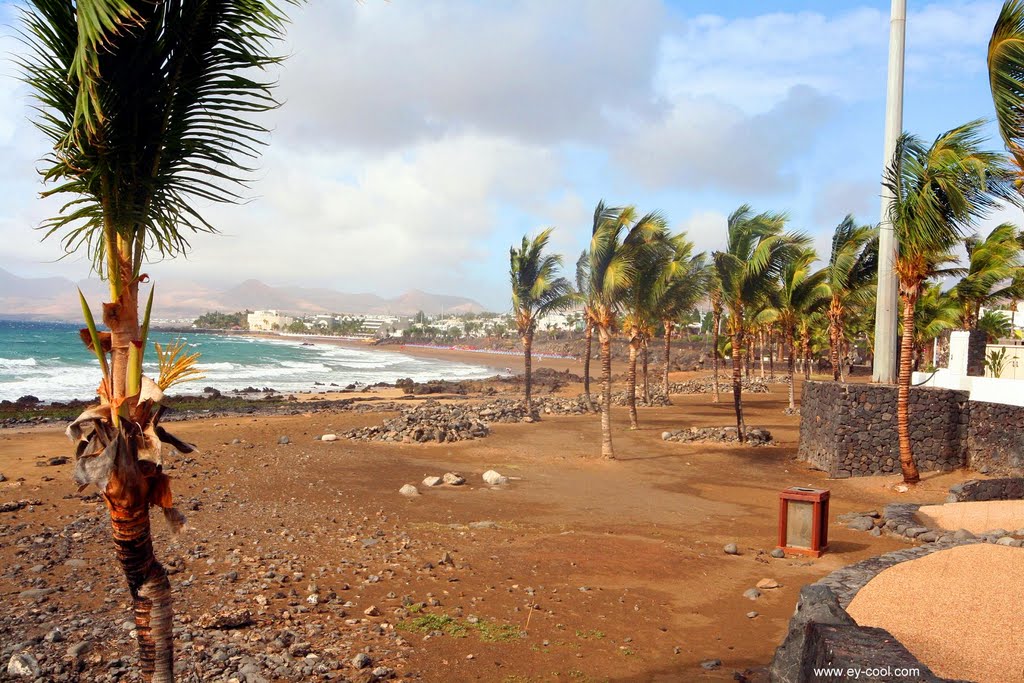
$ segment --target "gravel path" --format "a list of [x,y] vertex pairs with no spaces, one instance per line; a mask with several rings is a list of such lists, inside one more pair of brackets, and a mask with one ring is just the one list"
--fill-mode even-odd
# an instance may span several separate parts
[[1020,615],[1024,609],[1024,549],[986,544],[976,544],[956,547],[897,565],[882,572],[857,593],[847,610],[859,625],[886,628],[938,676],[988,683],[1024,680],[1024,630],[1019,628]]
[[962,529],[978,534],[994,529],[1002,529],[1009,530],[1024,529],[1024,500],[963,502],[924,506],[917,510],[917,516],[926,526],[954,531]]

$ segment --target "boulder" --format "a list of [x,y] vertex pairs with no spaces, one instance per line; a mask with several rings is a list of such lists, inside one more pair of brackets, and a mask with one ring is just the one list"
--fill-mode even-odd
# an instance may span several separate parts
[[783,642],[776,650],[770,669],[771,680],[775,683],[803,683],[806,679],[801,676],[801,667],[810,623],[837,625],[856,625],[855,621],[840,605],[836,596],[831,589],[822,585],[812,584],[802,587],[794,615],[790,621],[787,635]]
[[490,485],[500,485],[508,483],[508,478],[493,470],[487,470],[482,476],[484,482]]

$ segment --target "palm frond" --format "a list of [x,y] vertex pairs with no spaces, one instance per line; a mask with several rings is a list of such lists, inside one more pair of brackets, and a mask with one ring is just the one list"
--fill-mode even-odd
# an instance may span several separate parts
[[271,51],[283,35],[285,18],[271,0],[88,0],[72,3],[65,0],[32,0],[22,14],[22,36],[29,49],[18,59],[24,78],[37,100],[39,115],[35,123],[53,144],[53,150],[43,161],[42,178],[52,186],[45,194],[68,198],[58,213],[41,226],[46,236],[60,235],[65,252],[87,249],[96,270],[103,276],[108,246],[116,239],[133,258],[136,271],[147,253],[168,257],[188,251],[188,233],[214,231],[198,207],[209,202],[240,202],[268,130],[255,121],[254,115],[277,107],[271,80],[259,80],[259,74],[281,61]]

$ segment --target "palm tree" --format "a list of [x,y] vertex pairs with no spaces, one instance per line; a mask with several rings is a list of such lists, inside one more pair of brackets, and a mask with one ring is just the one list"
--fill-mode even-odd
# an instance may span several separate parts
[[[662,281],[673,254],[670,241],[652,243],[651,248],[636,251],[632,263],[634,274],[631,284],[623,293],[621,303],[624,314],[622,330],[628,342],[629,362],[627,369],[627,402],[630,418],[630,429],[638,429],[638,419],[636,407],[636,368],[638,352],[644,349],[648,341],[653,334],[657,316],[658,297],[663,286]],[[652,230],[667,236],[667,222],[661,214],[653,213],[641,219],[649,222]]]
[[[594,411],[594,405],[591,397],[590,386],[593,333],[594,329],[590,306],[589,277],[589,253],[584,249],[576,263],[576,298],[583,308],[583,317],[585,328],[584,376],[583,378],[585,403],[588,411]],[[597,216],[595,211],[595,221]]]
[[952,296],[960,305],[959,324],[962,329],[976,329],[982,308],[1021,297],[1024,293],[1021,288],[1024,281],[1019,275],[1022,270],[1020,233],[1015,225],[1008,223],[1002,223],[994,228],[984,239],[977,235],[972,235],[964,240],[968,261],[966,274],[952,287]]
[[1011,321],[1009,317],[1000,314],[1000,312],[989,310],[984,313],[979,319],[976,329],[985,332],[987,343],[994,343],[1002,338],[1009,337],[1012,332]]
[[921,362],[930,350],[930,345],[943,333],[956,327],[960,309],[957,300],[948,292],[944,292],[939,284],[935,283],[923,287],[915,307],[914,320],[915,337],[914,342],[914,369],[919,370]]
[[645,252],[665,240],[664,230],[656,219],[658,214],[648,214],[637,220],[635,207],[609,208],[601,201],[595,209],[587,272],[589,279],[587,290],[590,296],[590,311],[591,321],[598,334],[602,367],[602,389],[601,412],[602,434],[602,457],[614,459],[610,419],[611,397],[611,338],[616,328],[617,319],[625,292],[632,286],[637,273],[637,263],[641,261]]
[[723,310],[722,284],[718,277],[716,267],[710,267],[709,274],[708,293],[712,309],[713,352],[712,356],[713,378],[713,403],[720,403],[719,375],[720,343],[720,334]]
[[785,214],[765,212],[755,215],[749,205],[742,205],[727,219],[727,250],[714,252],[713,257],[718,280],[721,284],[722,301],[729,313],[729,330],[732,337],[732,360],[733,396],[739,440],[745,442],[745,428],[742,411],[741,386],[741,373],[744,353],[742,340],[746,331],[744,312],[764,299],[788,262],[801,252],[808,240],[802,235],[782,232],[787,219]]
[[665,396],[669,396],[669,374],[672,332],[675,326],[681,319],[690,314],[707,291],[710,268],[705,252],[693,254],[694,243],[688,239],[684,232],[671,237],[672,255],[662,272],[661,278],[652,307],[656,317],[661,323],[664,334],[664,365],[662,383]]
[[544,253],[554,228],[548,228],[540,232],[532,241],[524,235],[520,248],[510,247],[510,266],[509,273],[511,285],[513,313],[524,350],[524,386],[526,411],[529,416],[533,414],[531,390],[532,380],[532,344],[538,320],[553,312],[564,309],[573,303],[573,295],[570,282],[556,274],[562,263],[561,256]]
[[768,292],[769,306],[766,310],[767,315],[760,317],[764,321],[778,321],[782,329],[783,339],[790,345],[788,362],[789,386],[789,410],[795,410],[795,355],[794,341],[800,326],[814,314],[824,310],[831,300],[831,292],[827,284],[827,268],[812,271],[811,267],[818,257],[813,249],[805,249],[784,264],[778,286]]
[[[44,194],[67,199],[58,214],[43,223],[47,236],[58,235],[67,253],[86,251],[97,274],[109,283],[110,302],[103,305],[103,321],[111,332],[99,333],[83,297],[87,328],[82,334],[101,364],[100,405],[87,410],[70,428],[78,440],[75,477],[79,484],[98,484],[110,512],[117,553],[133,600],[143,678],[160,682],[173,680],[173,649],[170,583],[152,548],[149,505],[159,505],[175,526],[182,520],[173,507],[169,479],[160,466],[160,441],[174,443],[180,451],[189,448],[159,428],[162,388],[141,374],[151,307],[139,324],[139,284],[148,280],[142,270],[149,255],[170,258],[188,250],[188,233],[215,231],[199,211],[208,202],[238,202],[266,130],[256,122],[259,114],[278,106],[271,93],[272,83],[258,80],[260,72],[281,60],[268,52],[283,34],[285,19],[271,2],[258,0],[213,0],[203,3],[152,0],[30,0],[23,15],[23,29],[30,48],[19,62],[38,104],[37,126],[54,146],[43,162],[43,181],[54,185]],[[166,357],[165,368],[187,369],[188,359]],[[162,378],[163,389],[173,383],[173,374]]]
[[898,140],[894,157],[885,174],[885,184],[893,193],[890,216],[899,246],[895,264],[903,313],[897,410],[901,469],[906,483],[917,483],[920,478],[912,452],[909,424],[909,391],[913,363],[914,311],[925,281],[956,271],[943,267],[956,261],[953,251],[972,222],[986,215],[1000,199],[1015,201],[1012,185],[1006,181],[1012,175],[1001,154],[980,150],[982,121],[972,121],[942,134],[928,147],[915,137],[904,133]]
[[1007,150],[1011,153],[1019,173],[1024,173],[1024,48],[1024,0],[1006,0],[995,23],[988,48],[987,60],[991,91],[999,130]]
[[876,288],[878,248],[878,229],[872,226],[858,226],[852,215],[847,215],[834,231],[829,262],[826,267],[826,281],[831,293],[828,311],[830,355],[834,381],[841,380],[842,352],[846,339],[846,323],[852,309],[856,310],[873,304]]

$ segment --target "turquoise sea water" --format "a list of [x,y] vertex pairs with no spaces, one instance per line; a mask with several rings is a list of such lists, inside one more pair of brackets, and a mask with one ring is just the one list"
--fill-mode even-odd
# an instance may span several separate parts
[[[326,385],[371,384],[406,377],[419,381],[434,379],[460,380],[494,376],[494,370],[486,367],[410,356],[397,352],[359,349],[314,342],[314,346],[303,346],[298,339],[263,339],[215,334],[154,332],[150,339],[165,344],[179,338],[185,339],[190,352],[201,352],[200,366],[207,378],[173,388],[174,393],[200,393],[207,385],[225,391],[253,386],[258,388],[269,387],[281,392],[324,391],[329,386],[315,386],[315,381]],[[45,401],[93,398],[100,378],[97,360],[80,342],[77,325],[0,320],[0,400],[14,400],[28,394]],[[157,375],[154,353],[151,343],[146,352],[145,373],[151,376]]]

